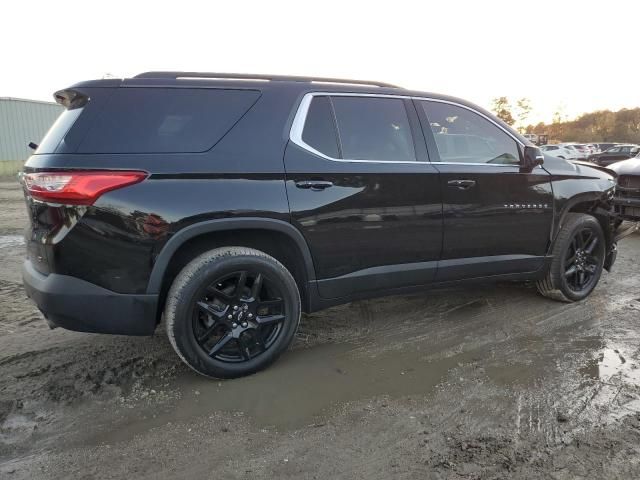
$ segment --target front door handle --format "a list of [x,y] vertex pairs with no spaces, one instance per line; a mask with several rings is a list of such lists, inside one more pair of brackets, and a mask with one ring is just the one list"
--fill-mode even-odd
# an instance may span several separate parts
[[296,187],[303,189],[309,189],[318,191],[319,190],[323,190],[332,186],[333,186],[333,182],[329,181],[313,180],[306,181],[299,181],[295,183]]
[[462,190],[466,190],[475,186],[476,185],[476,181],[474,180],[462,179],[458,180],[451,180],[446,183],[450,187],[454,187]]

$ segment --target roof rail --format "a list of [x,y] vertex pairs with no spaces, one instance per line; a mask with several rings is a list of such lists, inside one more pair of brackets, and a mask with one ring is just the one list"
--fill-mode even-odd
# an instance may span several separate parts
[[162,79],[171,79],[192,78],[205,79],[246,80],[279,81],[306,82],[327,83],[361,85],[396,88],[401,88],[397,86],[383,82],[329,78],[300,76],[252,74],[216,73],[190,72],[168,71],[152,71],[139,74],[133,78]]

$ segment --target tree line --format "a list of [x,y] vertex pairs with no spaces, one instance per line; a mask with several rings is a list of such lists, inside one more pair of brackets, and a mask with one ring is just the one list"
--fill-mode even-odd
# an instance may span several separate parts
[[548,134],[550,143],[560,141],[589,142],[616,142],[640,144],[640,108],[628,109],[623,109],[616,111],[604,110],[586,113],[573,120],[564,119],[561,110],[555,112],[551,123],[538,122],[535,126],[526,122],[532,109],[530,102],[527,98],[519,99],[513,107],[507,97],[498,97],[493,100],[492,110],[497,116],[510,125],[515,126],[522,133]]

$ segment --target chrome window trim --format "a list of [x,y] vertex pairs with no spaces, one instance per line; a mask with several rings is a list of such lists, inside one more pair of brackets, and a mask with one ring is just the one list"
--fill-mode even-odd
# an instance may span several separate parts
[[516,137],[510,132],[501,125],[486,115],[468,106],[452,101],[440,99],[431,98],[427,97],[412,97],[413,100],[423,100],[454,105],[463,108],[472,112],[478,115],[487,120],[505,133],[515,141],[519,145],[524,148],[525,144]]
[[417,164],[483,166],[496,167],[515,167],[520,168],[520,164],[501,164],[454,162],[434,162],[418,160],[408,161],[370,160],[342,159],[334,158],[326,155],[312,147],[302,140],[302,136],[309,108],[313,97],[320,96],[327,96],[331,97],[340,96],[384,98],[389,98],[405,100],[423,100],[449,104],[464,108],[486,119],[496,126],[510,137],[519,145],[523,147],[526,146],[510,132],[487,116],[470,107],[456,102],[428,97],[386,94],[359,93],[339,92],[310,92],[304,95],[295,114],[289,134],[290,141],[300,147],[324,159],[337,162],[356,163],[401,164]]
[[347,96],[366,97],[402,99],[411,99],[407,96],[382,94],[372,94],[337,92],[312,92],[305,94],[298,108],[292,124],[289,137],[291,142],[308,151],[327,160],[338,162],[355,163],[401,164],[427,164],[431,162],[418,160],[404,161],[376,160],[354,159],[340,159],[328,156],[307,144],[302,138],[302,136],[309,108],[313,97],[320,96]]

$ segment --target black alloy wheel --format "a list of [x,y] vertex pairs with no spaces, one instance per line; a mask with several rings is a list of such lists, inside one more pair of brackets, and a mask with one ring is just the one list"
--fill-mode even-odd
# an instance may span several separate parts
[[571,212],[566,214],[552,248],[550,257],[550,264],[543,277],[537,281],[538,290],[543,295],[552,299],[567,302],[573,302],[582,300],[589,296],[596,286],[603,272],[607,248],[606,239],[601,224],[594,216],[583,213]]
[[566,252],[564,260],[564,273],[568,287],[577,294],[590,290],[598,280],[599,276],[599,268],[603,261],[599,236],[590,228],[586,227],[577,231],[572,239],[569,247]]
[[253,271],[241,270],[217,279],[208,286],[204,295],[196,301],[193,310],[193,333],[198,344],[208,356],[224,362],[240,362],[247,361],[263,353],[273,345],[282,330],[282,323],[285,319],[283,298],[276,285],[263,274]]
[[300,319],[302,306],[298,285],[288,269],[274,257],[253,248],[233,246],[217,248],[203,253],[188,263],[175,278],[168,293],[165,308],[166,328],[169,340],[181,359],[197,373],[214,378],[234,378],[258,372],[274,362],[292,344]]

